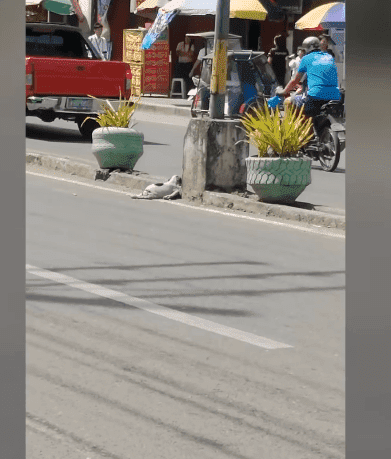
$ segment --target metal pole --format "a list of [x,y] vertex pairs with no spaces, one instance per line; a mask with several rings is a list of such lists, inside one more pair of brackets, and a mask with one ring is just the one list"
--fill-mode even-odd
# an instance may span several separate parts
[[214,47],[214,53],[212,69],[211,86],[210,111],[210,117],[213,119],[224,119],[224,109],[226,86],[227,60],[228,37],[229,31],[230,0],[217,0],[216,13]]

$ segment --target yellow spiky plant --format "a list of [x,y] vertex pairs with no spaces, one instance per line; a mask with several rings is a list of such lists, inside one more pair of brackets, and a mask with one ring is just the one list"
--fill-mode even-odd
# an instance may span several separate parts
[[[131,95],[128,100],[122,99],[120,91],[119,104],[116,110],[108,99],[101,101],[101,106],[102,112],[95,118],[89,117],[84,120],[82,124],[88,119],[93,119],[102,127],[120,127],[127,128],[129,124],[134,112],[140,103],[141,95],[137,98]],[[88,96],[97,100],[102,100],[90,95]]]
[[283,117],[280,113],[278,107],[274,110],[269,108],[266,102],[263,106],[254,107],[250,112],[243,116],[241,121],[247,136],[247,141],[257,148],[259,157],[271,156],[272,157],[292,157],[297,156],[298,152],[313,138],[312,119],[307,119],[303,113],[303,106],[299,111],[293,106],[286,106]]

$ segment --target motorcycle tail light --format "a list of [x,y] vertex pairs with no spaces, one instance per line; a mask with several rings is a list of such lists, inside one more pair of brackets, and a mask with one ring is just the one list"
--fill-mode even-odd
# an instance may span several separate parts
[[194,108],[197,109],[199,108],[200,102],[201,98],[200,100],[200,96],[198,93],[195,97],[194,102]]
[[242,114],[245,112],[246,105],[244,104],[242,104],[239,109],[239,113]]

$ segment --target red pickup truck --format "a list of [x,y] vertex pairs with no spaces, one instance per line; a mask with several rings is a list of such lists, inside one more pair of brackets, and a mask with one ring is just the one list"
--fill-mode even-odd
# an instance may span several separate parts
[[102,61],[96,54],[88,40],[83,35],[80,29],[68,25],[45,23],[26,23],[26,116],[35,116],[46,122],[51,122],[57,119],[62,119],[76,122],[82,135],[90,139],[93,130],[99,126],[95,120],[89,120],[82,124],[86,117],[96,117],[101,111],[100,102],[87,96],[111,100],[115,105],[121,95],[128,99],[131,94],[131,73],[129,64],[116,61]]

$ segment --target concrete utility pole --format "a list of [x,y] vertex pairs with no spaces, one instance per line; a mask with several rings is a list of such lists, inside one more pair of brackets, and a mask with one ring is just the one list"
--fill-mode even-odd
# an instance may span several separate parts
[[189,123],[184,142],[182,185],[182,198],[197,202],[207,202],[206,191],[218,189],[229,193],[235,190],[245,191],[246,187],[246,169],[245,160],[249,154],[249,145],[245,141],[245,133],[237,125],[241,122],[237,119],[224,119],[224,112],[226,85],[230,0],[217,0],[214,48],[214,55],[212,69],[210,107],[210,118],[192,118]]
[[214,45],[214,53],[212,69],[211,86],[210,111],[210,117],[213,119],[224,119],[224,108],[226,87],[227,55],[229,27],[230,0],[218,0],[216,8],[215,30]]

